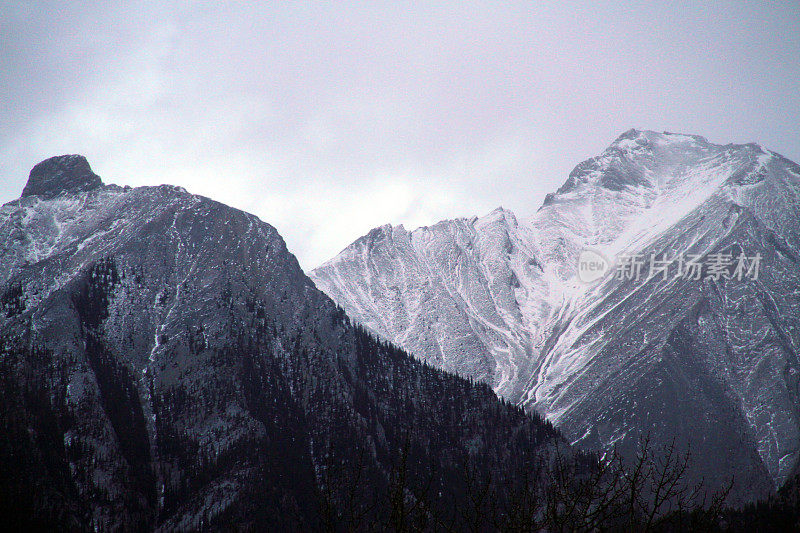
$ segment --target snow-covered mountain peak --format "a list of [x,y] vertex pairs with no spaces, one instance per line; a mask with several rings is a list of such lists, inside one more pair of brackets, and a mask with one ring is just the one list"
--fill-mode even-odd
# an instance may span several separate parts
[[475,218],[473,223],[476,228],[483,227],[497,223],[501,223],[510,227],[516,227],[518,224],[517,218],[513,212],[500,206],[481,218]]
[[610,146],[622,149],[626,149],[634,145],[642,146],[647,145],[660,145],[664,146],[673,145],[688,145],[706,146],[710,144],[708,140],[704,137],[699,135],[669,132],[658,132],[650,130],[640,130],[631,128],[619,136]]
[[529,221],[537,231],[544,254],[565,265],[562,275],[570,278],[578,251],[586,247],[599,248],[602,252],[613,255],[625,249],[632,251],[641,243],[647,242],[679,221],[699,205],[721,191],[724,196],[734,201],[742,195],[741,187],[756,184],[767,176],[770,159],[777,157],[756,144],[737,144],[719,145],[710,143],[702,136],[648,131],[629,130],[617,138],[603,153],[576,166],[565,183],[557,192],[547,195],[542,206]]
[[[411,239],[395,237],[369,249],[355,244],[310,274],[313,280],[355,319],[430,363],[487,382],[505,399],[542,411],[577,441],[596,449],[635,443],[637,434],[658,431],[661,437],[714,435],[714,439],[696,443],[705,476],[740,470],[761,487],[784,480],[799,457],[796,447],[800,418],[796,416],[800,338],[798,293],[800,166],[755,144],[713,144],[701,136],[634,130],[625,131],[600,154],[580,164],[534,215],[519,220],[501,207],[484,216],[443,221],[411,232]],[[736,249],[764,258],[764,271],[758,280],[689,280],[676,275],[677,263],[666,276],[648,279],[648,262],[638,282],[621,277],[615,268],[623,257],[709,257]],[[606,258],[611,266],[597,284],[583,284],[578,279],[579,257],[588,249]],[[686,430],[684,421],[702,411],[707,421],[722,420],[721,429]],[[674,398],[681,398],[681,414],[674,414]],[[747,434],[747,445],[736,444],[741,434]]]
[[613,192],[624,191],[638,188],[643,190],[662,187],[670,182],[672,178],[680,175],[683,168],[694,165],[705,159],[716,156],[728,148],[740,148],[733,145],[726,147],[712,144],[700,136],[665,132],[643,131],[631,129],[621,135],[599,155],[582,162],[575,167],[564,184],[555,195],[548,195],[545,201],[546,206],[559,196],[570,195],[581,195],[585,192],[585,186],[600,187]]
[[[384,225],[376,227],[371,230],[366,234],[357,239],[354,244],[359,247],[364,247],[368,249],[378,243],[382,242],[388,238],[390,239],[395,230],[396,229],[403,230],[402,226],[395,227],[390,224],[384,224]],[[342,253],[347,252],[346,248]]]
[[62,155],[49,158],[35,165],[30,173],[28,181],[22,192],[22,197],[33,196],[38,196],[46,198],[51,198],[63,193],[91,190],[102,185],[102,180],[92,170],[86,158],[81,155]]

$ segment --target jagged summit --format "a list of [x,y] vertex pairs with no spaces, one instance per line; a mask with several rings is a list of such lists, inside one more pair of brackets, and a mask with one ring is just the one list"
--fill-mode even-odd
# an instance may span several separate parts
[[639,140],[643,142],[659,142],[663,144],[671,143],[690,142],[701,144],[710,144],[706,138],[700,135],[671,132],[667,131],[659,132],[651,130],[643,130],[632,128],[619,135],[611,145],[611,147],[626,143],[624,141],[634,141]]
[[727,150],[746,150],[748,145],[730,145],[724,146],[711,143],[704,137],[699,135],[632,129],[622,133],[600,154],[576,165],[563,185],[557,191],[546,196],[543,207],[550,205],[560,196],[577,193],[584,186],[599,186],[609,191],[618,192],[628,189],[650,189],[671,180],[673,176],[681,174],[681,169],[713,156],[722,154]]
[[33,196],[35,195],[48,198],[56,196],[64,192],[73,192],[91,190],[102,185],[101,178],[93,172],[86,158],[81,155],[62,155],[49,158],[35,165],[30,173],[28,181],[22,192],[22,197]]

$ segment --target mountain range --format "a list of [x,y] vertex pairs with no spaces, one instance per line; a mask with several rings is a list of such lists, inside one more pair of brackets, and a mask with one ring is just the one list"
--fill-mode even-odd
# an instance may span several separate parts
[[[387,224],[368,233],[310,273],[310,278],[358,323],[434,366],[489,384],[502,397],[552,421],[572,443],[588,450],[634,452],[637,442],[646,435],[661,446],[674,441],[693,456],[692,476],[718,487],[734,477],[734,499],[750,500],[775,490],[798,470],[800,442],[800,166],[756,144],[716,145],[697,135],[630,130],[619,136],[603,153],[579,164],[533,215],[522,219],[502,207],[482,217],[447,220],[411,231]],[[580,260],[588,254],[611,266],[592,283],[581,282]],[[634,263],[641,276],[628,269]]]
[[[655,493],[628,475],[618,459],[644,457],[648,484],[679,474],[681,483],[703,480],[708,490],[726,487],[734,479],[729,504],[754,501],[784,486],[763,513],[725,511],[723,520],[743,531],[759,524],[795,524],[798,493],[800,166],[755,144],[716,146],[701,137],[630,129],[599,156],[580,164],[527,220],[501,208],[484,217],[453,220],[409,232],[401,226],[377,228],[306,276],[274,227],[251,215],[174,186],[128,188],[105,184],[81,155],[57,156],[35,165],[20,198],[0,207],[0,515],[10,528],[89,530],[475,530],[644,527],[660,516],[668,530],[697,514],[661,514],[645,501]],[[688,480],[675,458],[690,452]],[[702,516],[716,524],[718,503]]]
[[[579,458],[550,424],[498,399],[489,387],[432,368],[350,322],[346,314],[312,284],[273,227],[254,216],[172,186],[131,188],[104,184],[82,156],[54,156],[34,167],[21,198],[0,207],[0,515],[8,528],[95,531],[273,529],[312,530],[436,517],[458,525],[469,508],[470,480],[481,479],[499,491],[502,483],[529,475],[539,488],[543,470],[557,454]],[[505,501],[500,491],[492,506]]]

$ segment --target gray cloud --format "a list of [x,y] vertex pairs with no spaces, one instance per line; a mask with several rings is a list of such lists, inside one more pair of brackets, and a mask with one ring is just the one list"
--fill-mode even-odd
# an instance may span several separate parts
[[338,3],[305,3],[288,6],[212,6],[163,2],[31,3],[3,2],[0,25],[0,201],[17,198],[32,164],[56,153],[84,153],[106,182],[136,185],[170,182],[258,214],[279,229],[306,269],[316,265],[374,226],[387,222],[417,226],[450,217],[481,214],[501,204],[525,215],[536,211],[545,193],[559,186],[575,163],[600,151],[625,129],[637,127],[699,133],[716,142],[759,142],[797,161],[800,155],[800,10],[796,2],[733,2],[691,7],[629,3],[561,2],[553,6],[530,2],[374,3],[345,8]]

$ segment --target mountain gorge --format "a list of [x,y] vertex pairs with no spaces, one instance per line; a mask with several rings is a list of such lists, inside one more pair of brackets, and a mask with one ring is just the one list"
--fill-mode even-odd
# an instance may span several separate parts
[[452,376],[419,361],[355,325],[303,272],[274,228],[251,215],[171,186],[131,188],[103,184],[82,156],[58,156],[35,166],[21,198],[0,207],[0,492],[0,512],[10,527],[81,530],[318,529],[328,524],[383,523],[406,518],[413,506],[420,521],[436,516],[459,524],[468,505],[470,476],[486,480],[500,491],[492,506],[504,503],[499,483],[525,473],[538,486],[556,451],[581,460],[550,424],[500,400],[487,385]]
[[[694,477],[720,487],[733,476],[735,501],[751,500],[775,490],[794,473],[800,457],[800,291],[800,166],[758,145],[716,145],[699,136],[631,130],[621,135],[600,155],[578,165],[561,188],[549,195],[534,216],[523,220],[502,208],[480,218],[450,220],[409,232],[402,226],[377,228],[310,273],[312,280],[359,323],[431,364],[486,383],[511,402],[542,414],[560,428],[572,443],[591,450],[617,449],[629,454],[646,434],[663,446],[674,440],[692,451]],[[713,275],[706,269],[697,280],[678,271],[686,257],[701,263],[742,256],[761,259],[759,275],[736,276],[730,263]],[[613,267],[593,284],[578,280],[578,259],[586,249],[606,257]],[[645,265],[637,280],[619,272],[625,257],[639,257]],[[667,274],[650,275],[647,270],[651,256],[670,265]]]

